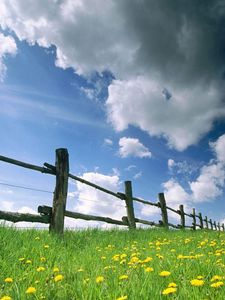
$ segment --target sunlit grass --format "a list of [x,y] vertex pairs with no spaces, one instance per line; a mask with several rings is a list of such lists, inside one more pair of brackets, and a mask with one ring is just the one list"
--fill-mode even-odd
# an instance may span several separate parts
[[110,299],[114,300],[137,299],[210,299],[224,299],[225,291],[224,285],[225,281],[225,236],[224,232],[202,231],[172,231],[150,229],[148,230],[140,229],[133,231],[109,230],[111,231],[89,230],[72,232],[66,231],[62,239],[43,231],[27,230],[25,231],[0,227],[0,265],[1,269],[0,276],[0,299],[6,300],[13,299],[63,299],[67,300],[74,299]]

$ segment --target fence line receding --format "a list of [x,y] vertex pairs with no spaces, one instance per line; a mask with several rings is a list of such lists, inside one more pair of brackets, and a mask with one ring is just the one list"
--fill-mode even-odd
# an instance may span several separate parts
[[[67,217],[78,219],[106,222],[112,224],[126,226],[130,229],[135,229],[137,223],[158,227],[181,229],[189,228],[194,230],[198,229],[206,229],[224,231],[225,229],[225,225],[210,219],[207,216],[203,217],[201,211],[197,214],[194,207],[191,214],[184,211],[184,206],[181,204],[177,210],[168,206],[167,206],[164,193],[158,193],[158,202],[151,202],[133,196],[132,184],[131,181],[124,181],[124,192],[114,192],[84,179],[69,173],[69,155],[67,149],[64,148],[56,149],[55,166],[45,162],[42,167],[20,161],[3,156],[0,156],[0,161],[16,165],[20,167],[26,168],[43,173],[55,176],[56,180],[52,206],[53,207],[40,205],[37,209],[38,214],[34,214],[0,211],[0,219],[13,222],[15,223],[23,221],[28,222],[36,222],[49,224],[49,231],[59,234],[62,234],[64,230],[64,218]],[[68,180],[69,178],[82,183],[124,201],[127,215],[122,217],[122,220],[116,220],[109,217],[98,216],[79,213],[66,210],[66,205],[68,189]],[[147,220],[143,220],[135,217],[135,211],[134,202],[142,203],[143,204],[158,207],[161,212],[161,221],[155,222]],[[180,224],[173,224],[169,222],[168,211],[172,211],[180,216]],[[185,225],[187,217],[192,219],[192,226]]]

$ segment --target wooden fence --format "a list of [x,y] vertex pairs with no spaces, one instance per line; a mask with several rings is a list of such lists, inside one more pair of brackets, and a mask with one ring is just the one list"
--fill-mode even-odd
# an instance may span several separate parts
[[[64,220],[65,216],[71,218],[87,220],[100,221],[116,225],[128,226],[129,229],[135,229],[137,223],[158,227],[182,229],[188,228],[193,230],[200,229],[207,229],[223,231],[225,230],[224,224],[214,222],[206,216],[203,218],[201,213],[197,213],[193,207],[192,213],[185,213],[183,205],[180,205],[178,210],[168,207],[163,193],[158,193],[158,202],[151,202],[140,199],[133,196],[131,181],[125,181],[124,188],[124,193],[118,192],[116,193],[100,186],[69,173],[69,157],[67,149],[56,149],[56,155],[55,166],[45,162],[43,167],[30,164],[13,159],[4,156],[0,156],[0,161],[2,161],[39,172],[56,176],[56,183],[55,187],[52,207],[46,206],[38,206],[38,215],[0,211],[0,219],[15,222],[25,221],[28,222],[36,222],[49,224],[49,231],[59,234],[62,234],[64,229]],[[121,218],[123,220],[117,220],[106,217],[91,215],[68,211],[66,210],[66,206],[68,187],[68,180],[69,178],[92,187],[103,192],[111,195],[125,202],[127,215]],[[161,211],[162,218],[158,223],[146,220],[143,220],[135,217],[134,202],[138,202],[147,205],[158,207]],[[172,211],[180,216],[180,224],[175,225],[168,222],[168,210]],[[192,219],[192,226],[186,226],[186,218],[188,217]]]

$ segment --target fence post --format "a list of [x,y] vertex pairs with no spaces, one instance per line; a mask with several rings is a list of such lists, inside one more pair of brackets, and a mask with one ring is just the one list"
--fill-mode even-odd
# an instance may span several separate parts
[[161,210],[162,216],[162,221],[163,225],[165,228],[169,228],[168,221],[168,217],[166,205],[166,201],[164,195],[164,193],[159,193],[158,196]]
[[199,214],[200,228],[203,229],[204,228],[203,224],[203,220],[202,215],[200,212]]
[[218,228],[220,232],[221,230],[220,221],[219,223],[218,221]]
[[192,226],[193,224],[193,230],[196,230],[196,217],[195,208],[193,208],[192,213],[193,221]]
[[50,226],[49,228],[50,232],[53,232],[58,234],[62,234],[64,229],[64,217],[66,205],[67,195],[68,189],[68,185],[69,163],[69,157],[67,149],[62,148],[60,149],[56,149],[56,160],[55,164],[56,168],[56,184],[54,194],[52,211],[51,218]]
[[133,203],[132,186],[131,181],[125,181],[125,198],[127,214],[128,222],[129,229],[135,229],[136,227],[134,211]]
[[213,224],[216,231],[217,229],[216,220],[215,222],[214,220]]
[[212,219],[210,219],[209,222],[211,229],[212,230],[213,230],[213,226]]
[[221,226],[223,231],[225,230],[225,227],[223,222]]
[[181,228],[184,229],[185,229],[185,219],[184,208],[182,204],[180,205],[179,206],[179,210],[181,218]]
[[206,225],[206,229],[210,228],[208,226],[208,219],[206,215],[204,220]]

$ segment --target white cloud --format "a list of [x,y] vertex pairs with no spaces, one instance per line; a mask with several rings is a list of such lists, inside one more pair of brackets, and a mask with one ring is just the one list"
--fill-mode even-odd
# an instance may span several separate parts
[[6,65],[4,63],[4,59],[6,56],[7,55],[15,55],[17,51],[17,47],[14,39],[10,36],[6,36],[1,33],[0,34],[0,81],[3,81],[4,78],[6,73],[7,69]]
[[148,148],[143,145],[138,139],[134,138],[130,138],[122,137],[124,138],[120,138],[119,143],[120,148],[119,151],[119,155],[123,158],[130,156],[138,157],[142,158],[147,157],[151,157],[151,153]]
[[[77,202],[73,208],[75,212],[78,212],[91,215],[96,215],[105,217],[109,217],[117,220],[121,220],[122,216],[126,215],[125,205],[124,201],[122,201],[108,194],[102,192],[87,185],[77,182],[77,196],[78,194]],[[119,191],[120,184],[119,177],[116,175],[111,176],[98,173],[89,172],[83,174],[82,178],[112,191],[117,192]],[[105,223],[99,222],[92,222],[79,220],[75,220],[73,224],[79,227],[83,226],[87,227],[88,226],[93,225],[101,227],[110,227],[112,226]]]
[[214,151],[217,159],[218,161],[225,164],[225,134],[224,134],[218,138],[216,142],[211,142],[210,145]]
[[223,189],[225,181],[225,169],[223,164],[219,163],[213,164],[213,163],[206,166],[203,166],[200,172],[200,174],[196,181],[190,182],[190,187],[193,194],[193,200],[197,202],[203,202],[212,200],[219,196],[223,193]]
[[137,173],[133,176],[133,180],[134,178],[135,180],[141,177],[142,177],[142,171],[141,171]]
[[[106,105],[108,119],[116,130],[122,131],[131,124],[145,130],[152,136],[163,136],[168,142],[169,146],[181,151],[198,142],[201,137],[211,129],[215,120],[225,116],[225,110],[223,102],[224,88],[224,83],[222,79],[222,72],[225,62],[223,53],[224,45],[223,35],[221,31],[224,26],[224,11],[221,7],[221,0],[210,2],[203,6],[201,2],[192,0],[190,4],[178,5],[177,0],[172,3],[165,1],[136,1],[64,0],[60,1],[38,0],[2,0],[0,4],[0,23],[3,29],[12,29],[20,40],[25,40],[32,44],[36,42],[41,46],[48,47],[52,45],[56,45],[56,65],[62,68],[72,67],[77,74],[87,75],[94,71],[101,72],[105,70],[111,71],[116,78],[109,88],[109,95]],[[87,90],[87,95],[93,98],[92,91]]]
[[[212,128],[213,120],[217,117],[225,116],[225,110],[217,86],[213,83],[207,86],[197,85],[191,89],[185,86],[179,87],[174,83],[172,88],[174,95],[171,100],[166,100],[162,92],[163,88],[163,82],[160,82],[160,79],[154,79],[144,76],[140,76],[127,80],[114,80],[109,87],[109,96],[106,103],[108,119],[117,131],[122,131],[128,128],[129,124],[140,127],[142,130],[146,131],[152,136],[162,136],[166,138],[170,147],[181,151],[185,149],[190,145],[197,144],[199,138],[209,131]],[[204,93],[204,99],[202,96]]]
[[113,144],[113,141],[111,139],[107,138],[104,139],[104,144],[110,146],[114,145]]
[[[225,184],[225,163],[223,153],[223,147],[225,143],[225,135],[221,135],[215,142],[209,144],[217,157],[201,168],[198,176],[194,181],[188,182],[190,191],[187,193],[184,189],[176,180],[172,179],[168,181],[163,185],[165,189],[166,197],[170,202],[174,200],[175,204],[178,200],[182,202],[179,204],[187,203],[206,202],[215,200],[218,196],[222,195]],[[186,171],[186,163],[183,167],[183,164],[179,165],[179,163],[174,162],[170,162],[170,166],[172,163],[172,167],[177,166],[183,170],[185,165],[185,169]]]
[[168,159],[168,168],[170,169],[174,166],[175,162],[173,159]]

